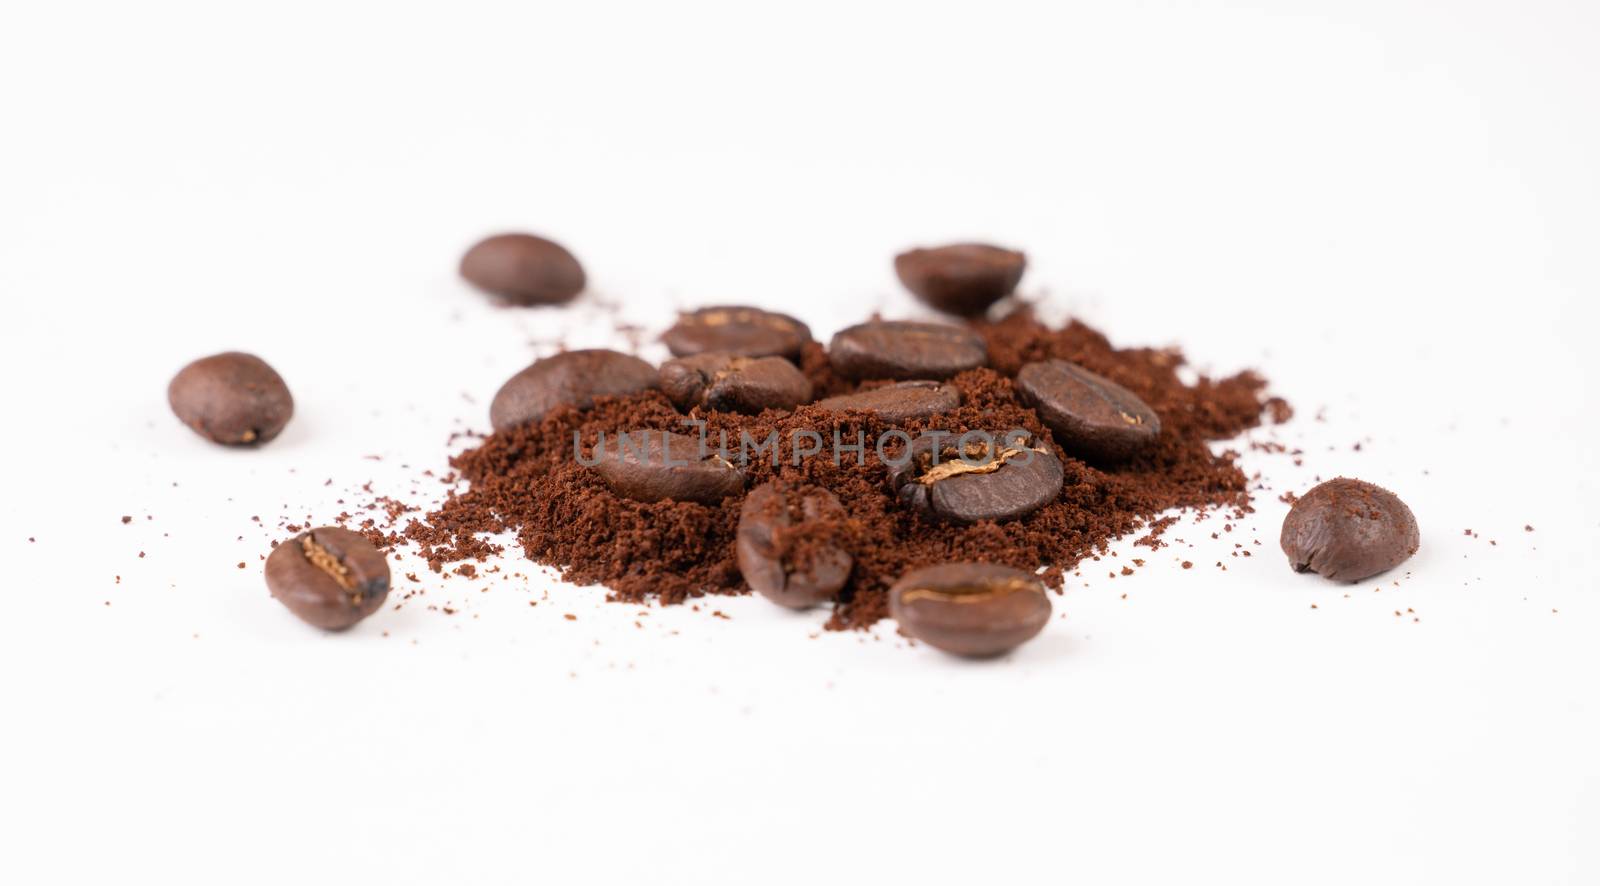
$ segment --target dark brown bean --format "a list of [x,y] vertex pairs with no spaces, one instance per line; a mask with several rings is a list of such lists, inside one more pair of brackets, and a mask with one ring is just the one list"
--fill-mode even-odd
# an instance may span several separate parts
[[537,361],[510,378],[497,392],[490,406],[491,425],[497,431],[537,421],[551,410],[563,404],[584,410],[592,407],[598,396],[624,396],[655,388],[658,381],[657,371],[648,363],[635,357],[611,350],[595,349],[563,352]]
[[524,233],[508,233],[489,237],[476,244],[464,254],[460,264],[460,275],[478,288],[513,304],[525,306],[565,303],[578,295],[586,286],[586,275],[580,263],[566,248],[548,239]]
[[853,566],[853,557],[834,541],[834,536],[845,524],[846,514],[836,495],[820,486],[783,487],[772,481],[752,489],[743,502],[736,538],[736,557],[742,574],[751,588],[774,602],[790,608],[802,609],[829,601],[844,586]]
[[1334,581],[1360,581],[1393,568],[1415,554],[1420,544],[1418,525],[1409,507],[1391,492],[1373,484],[1349,478],[1337,478],[1318,485],[1297,500],[1284,521],[1279,541],[1295,572],[1314,572]]
[[338,527],[322,527],[309,530],[277,546],[268,557],[265,566],[265,578],[271,594],[302,620],[316,627],[335,631],[347,629],[382,607],[390,586],[390,572],[385,555],[361,534]]
[[667,361],[660,369],[660,387],[678,407],[687,410],[698,406],[717,411],[756,414],[766,409],[790,410],[811,400],[812,384],[794,364],[781,357],[748,358],[723,352],[710,352]]
[[713,505],[743,490],[744,478],[742,472],[717,452],[714,446],[703,444],[700,437],[654,430],[639,430],[623,434],[607,435],[592,456],[599,461],[595,466],[600,477],[614,493],[637,501],[650,502],[665,500],[690,501]]
[[168,396],[170,406],[179,419],[204,438],[224,445],[247,445],[265,443],[278,435],[293,415],[293,399],[283,379],[266,362],[249,353],[226,352],[197,360],[184,367],[169,383]]
[[981,337],[966,328],[942,324],[900,321],[873,321],[843,329],[833,337],[829,347],[829,358],[836,372],[849,379],[944,380],[962,371],[984,365],[987,359],[986,347]]
[[920,437],[912,443],[908,457],[890,469],[889,482],[899,501],[927,518],[966,524],[984,520],[1003,521],[1023,517],[1056,500],[1065,480],[1061,463],[1050,451],[1024,436],[1005,437],[994,435],[988,439],[969,437],[963,448],[959,437],[936,439],[931,436]]
[[858,410],[872,413],[888,424],[900,424],[953,410],[960,406],[960,394],[953,386],[933,381],[905,381],[866,391],[826,398],[814,405],[832,411]]
[[926,249],[914,249],[896,256],[895,269],[902,283],[923,302],[937,309],[964,316],[981,315],[996,302],[1013,293],[1024,272],[1027,260],[1023,253],[988,245],[966,243]]
[[1047,623],[1052,609],[1043,583],[1032,574],[1004,566],[980,563],[953,563],[916,570],[902,577],[889,591],[890,612],[905,633],[943,651],[960,656],[980,658],[1004,654],[1036,636]]
[[1015,388],[1021,400],[1036,410],[1055,436],[1057,442],[1067,453],[1093,461],[1118,461],[1132,456],[1151,445],[1160,434],[1161,423],[1158,415],[1137,396],[1120,385],[1064,360],[1050,360],[1025,365],[1016,376]]
[[812,340],[810,330],[804,323],[787,315],[744,306],[716,306],[703,308],[681,315],[676,324],[663,334],[662,339],[674,356],[683,357],[709,352],[725,352],[748,357],[778,356],[793,359],[798,357],[804,345]]

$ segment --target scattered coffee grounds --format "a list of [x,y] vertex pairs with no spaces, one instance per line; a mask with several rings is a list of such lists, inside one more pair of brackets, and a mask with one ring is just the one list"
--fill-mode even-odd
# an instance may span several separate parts
[[[1251,372],[1184,385],[1177,374],[1184,358],[1174,350],[1113,348],[1104,336],[1079,322],[1048,328],[1024,308],[997,322],[971,325],[976,341],[955,326],[937,336],[988,359],[983,368],[947,367],[959,406],[889,424],[880,412],[807,405],[790,412],[769,411],[753,416],[694,409],[714,452],[722,438],[735,453],[743,440],[771,446],[751,453],[741,486],[714,503],[635,500],[613,492],[592,464],[603,433],[610,448],[618,434],[641,431],[698,433],[659,389],[594,398],[592,409],[556,405],[534,421],[502,428],[450,462],[467,486],[452,493],[438,510],[408,523],[402,534],[434,568],[500,553],[483,533],[512,532],[528,558],[553,567],[572,583],[607,585],[614,600],[677,603],[702,594],[746,592],[735,551],[744,491],[776,479],[789,487],[826,489],[844,505],[844,515],[813,529],[853,558],[849,577],[836,593],[829,628],[865,628],[888,614],[888,589],[912,570],[953,562],[986,562],[1035,573],[1046,587],[1059,588],[1076,565],[1117,538],[1144,529],[1137,543],[1160,548],[1162,534],[1174,521],[1166,510],[1227,508],[1238,516],[1250,510],[1248,482],[1230,454],[1214,455],[1207,441],[1228,439],[1259,423],[1264,411],[1284,412],[1263,397],[1265,381]],[[1036,510],[1005,522],[960,522],[927,518],[896,500],[887,462],[905,453],[899,441],[877,451],[885,432],[958,434],[977,429],[993,432],[1024,431],[1060,465],[1061,492]],[[1128,390],[1160,417],[1160,432],[1148,446],[1115,465],[1092,465],[1062,446],[1036,413],[1019,399],[1012,380],[1024,364],[1055,359],[1072,362]],[[807,341],[797,361],[819,399],[881,388],[888,374],[857,384],[836,373],[821,345]],[[901,353],[875,355],[898,371],[922,371],[925,357],[923,341],[911,336]]]

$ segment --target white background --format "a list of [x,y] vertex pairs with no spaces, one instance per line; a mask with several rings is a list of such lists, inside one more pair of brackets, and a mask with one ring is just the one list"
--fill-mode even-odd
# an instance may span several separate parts
[[[1041,4],[8,4],[0,12],[0,370],[6,378],[5,505],[0,509],[0,879],[10,882],[1241,882],[1241,883],[1594,883],[1600,880],[1600,673],[1593,345],[1600,267],[1600,18],[1592,2]],[[1154,555],[1121,545],[1056,599],[1057,616],[1039,640],[998,663],[971,664],[896,638],[819,632],[822,613],[792,616],[758,599],[718,599],[696,611],[608,605],[514,558],[491,578],[443,580],[345,635],[322,635],[297,622],[265,594],[258,560],[285,520],[328,519],[370,479],[376,492],[426,502],[449,434],[485,426],[487,399],[504,378],[563,338],[573,345],[622,344],[614,325],[634,322],[654,334],[684,305],[749,301],[799,313],[822,337],[874,310],[906,317],[918,310],[892,279],[893,252],[917,243],[982,238],[1028,250],[1027,294],[1131,344],[1180,344],[1203,369],[1261,368],[1297,407],[1274,439],[1306,450],[1302,468],[1287,456],[1247,452],[1259,511],[1219,541],[1186,519]],[[1275,548],[1284,492],[1353,474],[1391,487],[1412,504],[1423,529],[1422,552],[1400,573],[1352,587],[1292,574]],[[168,412],[164,385],[191,358],[231,347],[271,360],[299,406],[283,438],[255,452],[211,447]],[[567,243],[591,275],[591,295],[566,312],[497,310],[454,276],[458,254],[479,235],[510,227]],[[1134,555],[1149,560],[1134,578],[1103,575]]]

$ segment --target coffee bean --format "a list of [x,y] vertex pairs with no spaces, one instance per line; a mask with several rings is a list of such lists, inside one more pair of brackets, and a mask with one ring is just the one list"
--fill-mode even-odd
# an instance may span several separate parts
[[525,306],[562,303],[571,300],[586,286],[586,275],[578,260],[565,248],[550,240],[529,234],[509,233],[489,237],[479,242],[466,252],[460,263],[461,276],[480,289],[513,304]]
[[271,594],[302,620],[316,627],[336,631],[348,628],[375,612],[382,606],[390,586],[390,572],[385,555],[361,534],[338,527],[322,527],[309,530],[277,546],[268,557],[265,566],[265,578]]
[[591,408],[598,396],[624,396],[655,388],[658,381],[657,371],[648,363],[635,357],[611,350],[595,349],[563,352],[537,361],[510,378],[497,392],[490,406],[491,423],[496,432],[537,421],[557,406],[569,405],[581,410]]
[[1016,377],[1015,388],[1021,400],[1036,410],[1066,453],[1094,461],[1116,461],[1126,459],[1151,445],[1160,434],[1161,422],[1156,413],[1136,395],[1119,385],[1064,360],[1051,360],[1024,365]]
[[986,347],[981,337],[967,329],[943,324],[897,321],[873,321],[843,329],[833,337],[829,347],[829,360],[841,376],[852,379],[944,380],[962,371],[984,365],[987,359]]
[[1319,484],[1295,502],[1284,522],[1279,540],[1295,572],[1315,572],[1330,580],[1360,581],[1393,568],[1413,555],[1419,549],[1419,530],[1413,513],[1395,494],[1375,485],[1355,479],[1339,478]]
[[812,384],[794,364],[781,357],[748,358],[723,352],[709,352],[666,362],[660,369],[660,387],[676,405],[685,410],[700,406],[714,411],[756,414],[766,409],[790,410],[811,400]]
[[936,648],[955,655],[981,658],[1004,654],[1036,636],[1047,623],[1052,609],[1043,583],[1032,574],[1004,566],[981,563],[953,563],[916,570],[902,577],[889,591],[890,612],[905,633]]
[[960,393],[952,386],[932,381],[906,381],[856,393],[827,398],[814,405],[830,411],[858,410],[873,413],[881,420],[890,424],[901,424],[956,409],[960,404]]
[[798,610],[829,601],[843,587],[851,571],[854,559],[830,537],[843,526],[847,515],[835,494],[817,485],[788,489],[770,481],[752,490],[743,501],[736,539],[736,557],[742,574],[751,588],[774,602]]
[[168,396],[170,407],[180,420],[206,439],[226,445],[244,445],[264,443],[276,437],[292,417],[294,405],[292,397],[283,379],[266,362],[251,354],[227,352],[199,359],[185,366],[169,383]]
[[623,434],[607,435],[593,456],[599,460],[595,467],[600,477],[615,494],[643,502],[667,500],[696,502],[713,505],[742,491],[744,480],[742,472],[717,452],[715,447],[695,436],[652,430],[639,430]]
[[716,351],[751,357],[777,356],[797,359],[804,345],[812,340],[810,330],[804,323],[787,315],[744,306],[718,306],[704,308],[681,315],[676,324],[662,335],[662,340],[674,356],[681,357]]
[[911,250],[895,257],[895,269],[902,283],[923,302],[937,309],[960,315],[981,315],[997,301],[1012,294],[1025,270],[1026,258],[1023,253],[983,244],[957,244],[936,248]]
[[959,437],[936,439],[931,435],[918,438],[910,446],[909,457],[891,468],[888,480],[899,501],[927,518],[967,524],[985,520],[998,522],[1023,517],[1056,500],[1065,480],[1061,463],[1053,454],[1024,435],[1000,436],[980,440],[975,434],[963,443]]

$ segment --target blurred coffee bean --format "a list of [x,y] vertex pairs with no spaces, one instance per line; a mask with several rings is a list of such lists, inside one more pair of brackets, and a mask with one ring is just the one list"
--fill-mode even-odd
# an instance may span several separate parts
[[1064,475],[1060,461],[1045,448],[1024,437],[1002,439],[996,434],[992,440],[976,441],[971,437],[962,448],[958,437],[936,439],[931,436],[918,437],[910,448],[909,457],[890,471],[889,482],[898,500],[927,518],[966,524],[984,520],[1003,521],[1023,517],[1054,501],[1063,487]]
[[203,437],[214,442],[229,445],[243,445],[264,443],[276,437],[292,417],[294,406],[292,397],[283,379],[263,360],[248,353],[226,352],[197,360],[184,367],[169,383],[168,396],[170,406],[179,419]]
[[983,244],[957,244],[937,248],[915,249],[895,256],[895,269],[902,283],[923,302],[937,309],[964,316],[982,315],[991,305],[1014,292],[1026,268],[1026,258],[1023,253]]
[[1021,400],[1035,410],[1067,453],[1092,461],[1115,461],[1125,459],[1150,446],[1160,434],[1161,422],[1156,413],[1136,395],[1115,383],[1064,360],[1050,360],[1028,364],[1021,369],[1015,380],[1015,388]]
[[851,571],[854,558],[831,540],[830,531],[842,526],[847,516],[836,495],[818,486],[786,487],[770,482],[754,488],[744,500],[736,537],[736,556],[742,574],[751,588],[774,602],[798,610],[829,601],[843,587]]
[[742,491],[745,477],[740,470],[718,453],[713,445],[703,445],[700,437],[653,430],[638,430],[624,434],[606,435],[603,448],[593,454],[599,460],[595,467],[600,477],[615,494],[643,502],[667,500],[697,502],[711,506]]
[[814,405],[832,411],[860,410],[873,413],[885,423],[899,424],[953,410],[960,406],[960,394],[953,386],[933,381],[905,381],[866,391],[826,398]]
[[1281,546],[1295,572],[1313,572],[1331,580],[1360,581],[1386,571],[1405,561],[1420,548],[1419,528],[1411,509],[1392,492],[1367,482],[1340,477],[1318,485],[1297,500],[1284,521],[1280,537]]
[[624,396],[655,388],[658,380],[657,371],[648,363],[635,357],[611,350],[595,349],[563,352],[537,361],[510,378],[497,392],[490,406],[491,423],[496,432],[537,421],[556,406],[569,405],[579,409],[591,408],[598,396]]
[[803,323],[787,315],[744,306],[714,306],[679,315],[678,321],[662,335],[662,340],[674,356],[683,357],[709,352],[724,352],[747,357],[776,356],[797,359],[805,344],[812,340],[809,328]]
[[567,302],[580,293],[586,285],[586,275],[578,260],[564,247],[548,239],[524,233],[508,233],[489,237],[476,244],[464,254],[460,264],[460,275],[478,288],[513,304],[527,306]]
[[698,406],[717,411],[756,414],[765,409],[790,410],[811,400],[812,384],[794,364],[781,357],[748,358],[723,352],[709,352],[666,362],[660,369],[660,387],[680,409],[688,410]]
[[981,337],[968,329],[944,324],[898,321],[873,321],[843,329],[833,337],[829,347],[829,358],[835,371],[849,379],[943,380],[963,371],[984,365],[987,359],[986,347]]
[[1052,609],[1045,587],[1035,575],[1005,566],[980,563],[951,563],[917,570],[902,577],[889,591],[890,612],[905,633],[940,650],[960,656],[980,658],[1004,654],[1036,636],[1047,623]]
[[265,566],[265,578],[271,594],[302,620],[316,627],[336,631],[348,628],[377,611],[383,603],[390,587],[390,572],[385,555],[359,533],[336,527],[314,528],[278,545],[268,557]]

